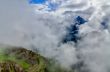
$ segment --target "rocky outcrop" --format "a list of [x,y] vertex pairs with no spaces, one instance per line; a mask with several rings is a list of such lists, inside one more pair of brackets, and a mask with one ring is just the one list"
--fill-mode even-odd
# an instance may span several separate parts
[[10,47],[6,48],[7,47],[3,48],[0,48],[0,72],[72,72],[74,71],[69,71],[60,66],[60,64],[58,64],[55,60],[49,59],[46,58],[37,53],[34,52],[30,50],[24,49],[26,48],[18,47]]

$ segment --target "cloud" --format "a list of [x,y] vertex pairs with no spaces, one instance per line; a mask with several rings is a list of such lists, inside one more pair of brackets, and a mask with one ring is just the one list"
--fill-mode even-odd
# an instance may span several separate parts
[[[74,0],[52,0],[43,5],[30,5],[27,0],[13,0],[9,1],[5,0],[1,0],[0,3],[0,43],[2,44],[6,44],[16,46],[20,46],[31,49],[36,49],[40,52],[39,53],[46,57],[53,58],[57,59],[61,64],[68,67],[72,65],[77,64],[81,59],[87,66],[86,68],[90,70],[90,72],[109,72],[110,63],[109,61],[110,55],[109,51],[110,40],[109,36],[110,36],[109,32],[110,30],[110,25],[108,22],[108,29],[101,29],[101,22],[104,20],[102,19],[107,17],[109,20],[109,1],[107,0],[107,2],[103,0],[100,1],[96,0],[90,0],[92,1],[87,0],[81,1],[83,0],[72,1]],[[80,26],[80,32],[79,30],[80,35],[82,38],[76,46],[74,42],[69,42],[65,44],[60,43],[63,37],[64,37],[67,31],[66,32],[66,27],[69,27],[72,23],[73,25],[73,20],[76,16],[80,16],[89,21],[85,24]],[[47,6],[50,2],[52,3],[59,4],[58,8],[56,8],[56,10],[52,12],[46,11],[47,8],[48,10],[48,6]],[[78,54],[82,58],[78,59]]]

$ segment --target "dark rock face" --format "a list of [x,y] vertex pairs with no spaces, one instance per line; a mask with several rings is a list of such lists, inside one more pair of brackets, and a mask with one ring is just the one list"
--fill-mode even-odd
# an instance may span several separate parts
[[62,42],[65,43],[72,41],[76,43],[77,43],[78,37],[78,31],[79,29],[77,25],[71,25],[70,28],[67,28],[68,33],[67,33]]
[[64,43],[71,42],[71,41],[75,43],[77,43],[80,38],[78,34],[79,32],[79,27],[80,25],[86,23],[84,22],[88,22],[86,20],[79,16],[77,16],[75,20],[75,23],[71,25],[71,26],[67,28],[67,33],[64,37],[62,41],[62,43]]
[[85,24],[83,23],[88,22],[80,16],[77,16],[76,18],[76,22],[78,25]]
[[109,18],[108,20],[108,18],[104,18],[102,22],[101,23],[103,29],[108,29]]

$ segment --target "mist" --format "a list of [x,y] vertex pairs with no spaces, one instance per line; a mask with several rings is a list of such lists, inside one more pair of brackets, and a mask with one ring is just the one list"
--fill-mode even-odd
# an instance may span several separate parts
[[[0,3],[0,44],[4,44],[14,46],[18,46],[26,48],[32,50],[36,50],[42,55],[48,58],[53,58],[57,60],[61,65],[66,67],[69,68],[74,65],[81,61],[83,61],[84,65],[82,66],[81,67],[81,71],[79,72],[83,72],[83,70],[88,70],[88,72],[109,72],[110,70],[110,32],[110,25],[109,21],[110,21],[109,15],[110,7],[109,9],[110,1],[108,0],[82,0],[84,1],[78,0],[77,1],[71,0],[55,0],[47,2],[44,4],[35,5],[31,4],[26,0],[1,0]],[[86,23],[79,26],[79,34],[78,34],[81,38],[77,43],[70,41],[66,43],[62,43],[62,39],[66,36],[67,32],[66,28],[70,26],[75,24],[75,19],[77,16],[81,16],[83,18],[88,21]],[[47,6],[50,2],[55,4],[59,4],[56,6],[54,10],[50,10]],[[100,24],[103,23],[105,24]],[[77,57],[79,56],[80,58]]]

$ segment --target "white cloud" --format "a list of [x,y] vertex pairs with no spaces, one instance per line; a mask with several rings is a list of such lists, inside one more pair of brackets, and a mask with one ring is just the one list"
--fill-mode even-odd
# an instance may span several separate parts
[[[47,9],[47,5],[43,5],[37,6],[39,5],[33,6],[35,5],[29,5],[27,1],[25,0],[1,0],[0,3],[0,43],[2,43],[17,46],[21,46],[29,48],[29,47],[32,48],[33,47],[38,49],[42,55],[46,56],[47,57],[55,57],[60,62],[64,65],[70,66],[68,65],[74,64],[78,62],[77,55],[77,54],[81,54],[82,57],[81,57],[87,65],[91,72],[108,72],[110,65],[110,58],[109,60],[110,55],[110,51],[109,47],[110,43],[109,32],[110,27],[108,30],[102,30],[100,27],[100,23],[104,17],[108,17],[110,15],[109,12],[109,0],[107,0],[107,2],[104,0],[90,0],[92,1],[86,0],[76,0],[78,1],[70,0],[53,0],[54,3],[58,3],[61,2],[61,4],[56,11],[52,12],[50,12],[44,11]],[[76,51],[76,48],[73,43],[63,44],[60,45],[62,46],[58,46],[62,38],[65,34],[66,32],[65,27],[69,26],[72,22],[73,20],[71,19],[77,15],[79,15],[89,20],[87,23],[88,24],[83,25],[80,27],[80,31],[81,35],[84,34],[85,36],[82,40],[78,45],[79,51]],[[40,10],[43,9],[45,10]],[[109,25],[109,27],[110,25],[108,22]],[[104,8],[104,12],[103,10]]]

